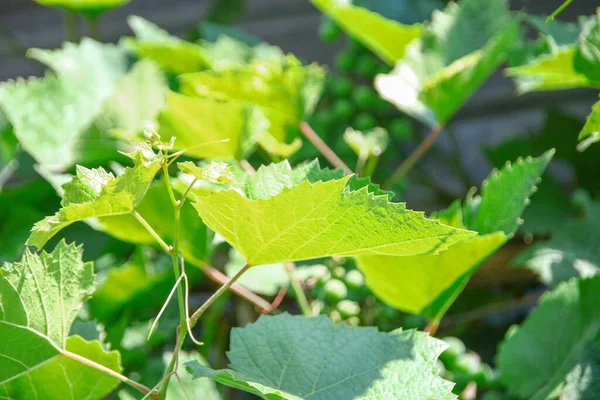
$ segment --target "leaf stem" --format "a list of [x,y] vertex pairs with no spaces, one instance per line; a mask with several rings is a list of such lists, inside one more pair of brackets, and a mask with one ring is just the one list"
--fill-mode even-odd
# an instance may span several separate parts
[[78,36],[77,15],[70,11],[63,11],[63,21],[65,40],[71,42],[76,43],[78,40]]
[[552,14],[547,17],[546,22],[547,23],[555,19],[556,15],[557,16],[567,7],[574,1],[572,0],[567,0],[556,9]]
[[152,392],[149,388],[111,369],[93,361],[74,353],[68,351],[63,349],[61,352],[62,355],[68,358],[79,362],[87,366],[102,372],[125,383],[146,395],[150,394],[153,398]]
[[222,286],[197,310],[194,313],[190,318],[190,326],[194,327],[197,322],[202,315],[209,307],[213,303],[225,292],[234,284],[236,280],[240,278],[251,266],[249,263],[246,263],[244,267],[242,268]]
[[[272,305],[261,297],[257,295],[253,292],[242,286],[236,283],[234,283],[230,288],[231,292],[232,291],[240,297],[250,302],[259,308],[263,311],[268,312],[272,309]],[[212,280],[217,283],[223,284],[227,283],[229,278],[221,272],[215,268],[205,263],[201,268],[204,273]]]
[[346,174],[352,174],[353,172],[321,138],[318,135],[310,126],[307,122],[300,122],[300,129],[302,133],[333,166],[337,168],[342,168]]
[[86,20],[86,24],[88,28],[88,32],[90,37],[95,40],[100,41],[102,40],[100,27],[99,20],[97,17],[88,17],[84,20]]
[[389,179],[384,182],[382,186],[383,189],[389,189],[399,180],[409,172],[412,167],[416,164],[436,141],[442,132],[442,125],[436,124],[431,130],[425,138],[409,156],[402,162]]
[[285,263],[285,269],[289,277],[291,286],[295,294],[296,299],[299,306],[304,316],[308,317],[312,316],[312,310],[309,304],[304,291],[298,279],[294,274],[295,266],[293,263]]
[[[181,203],[176,200],[176,199],[171,185],[169,172],[168,170],[168,166],[167,164],[163,162],[162,167],[164,177],[164,181],[167,188],[168,193],[174,208],[176,209],[179,208],[179,204]],[[177,251],[175,251],[175,255],[177,256]],[[178,236],[178,231],[177,234]]]
[[135,210],[131,213],[140,223],[153,237],[158,243],[165,252],[170,253],[172,252],[172,247],[166,244],[166,243],[156,232],[140,214]]
[[178,207],[180,208],[184,206],[183,205],[188,195],[195,184],[198,180],[199,179],[195,178],[188,187],[182,196]]

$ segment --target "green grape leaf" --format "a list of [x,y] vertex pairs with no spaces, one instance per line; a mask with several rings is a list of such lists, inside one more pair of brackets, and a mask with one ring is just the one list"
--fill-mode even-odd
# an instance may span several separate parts
[[485,259],[505,243],[507,238],[501,231],[487,235],[479,236],[457,243],[438,255],[413,256],[407,257],[381,256],[362,256],[357,259],[360,270],[364,273],[367,285],[378,298],[397,309],[414,314],[419,314],[435,319],[445,312],[447,307],[440,307],[435,304],[442,294],[466,274],[470,275]]
[[547,399],[564,380],[575,364],[589,342],[596,337],[600,328],[600,310],[598,306],[600,299],[600,277],[584,279],[575,279],[559,284],[557,288],[543,296],[538,307],[531,312],[523,324],[500,344],[497,364],[500,370],[502,380],[512,393],[520,397],[535,400]]
[[[258,39],[252,43],[248,43],[236,38],[233,32],[222,33],[212,42],[205,40],[202,42],[202,46],[210,60],[213,70],[218,71],[223,71],[244,66],[256,60],[269,61],[279,61],[283,60],[287,57],[281,48],[269,44]],[[204,22],[203,27],[208,23]]]
[[583,352],[578,359],[575,365],[566,378],[565,386],[562,395],[565,400],[595,400],[600,390],[600,350],[596,339],[587,345]]
[[161,160],[153,151],[149,144],[144,143],[138,146],[130,155],[135,163],[134,167],[128,167],[121,176],[117,177],[101,168],[93,169],[77,166],[77,175],[69,182],[63,185],[64,195],[60,209],[55,215],[47,217],[35,224],[27,243],[41,249],[49,239],[61,230],[74,222],[90,218],[126,214],[131,214],[140,203],[159,169]]
[[[75,399],[104,399],[121,382],[114,378],[110,377],[102,372],[60,355],[56,355],[46,361],[41,365],[33,365],[21,375],[0,385],[0,396],[10,399],[42,398],[50,400],[64,400],[67,393]],[[122,370],[120,356],[117,351],[105,351],[99,341],[87,341],[78,336],[72,336],[67,339],[65,350],[91,360],[108,368],[119,372]],[[28,344],[27,349],[31,349],[34,344]]]
[[202,167],[197,166],[196,164],[190,161],[179,163],[177,165],[180,171],[192,175],[195,179],[222,184],[233,184],[236,180],[235,176],[227,163],[219,162],[212,162],[206,166]]
[[525,22],[526,22],[535,28],[541,33],[551,38],[554,43],[559,46],[562,46],[574,44],[577,40],[581,32],[582,28],[580,23],[567,22],[554,19],[549,21],[546,16],[529,14],[525,16]]
[[[268,264],[252,268],[245,272],[236,282],[246,287],[256,293],[268,296],[273,296],[277,294],[281,288],[289,283],[289,277],[284,264]],[[231,249],[229,253],[229,259],[225,267],[225,273],[230,277],[234,276],[237,272],[245,266],[246,262],[243,256],[236,249]]]
[[219,71],[204,71],[180,76],[181,90],[184,94],[223,101],[235,101],[260,107],[269,124],[265,132],[257,137],[259,144],[269,152],[286,158],[300,148],[301,140],[297,137],[287,145],[287,128],[298,125],[315,107],[320,95],[324,74],[324,70],[316,65],[303,66],[292,54],[273,60],[255,60],[246,64]]
[[512,264],[526,267],[537,273],[544,284],[554,286],[573,277],[589,277],[600,273],[600,250],[597,245],[600,235],[600,204],[594,203],[586,208],[585,217],[566,221],[555,231],[551,239],[547,242],[537,243],[530,247],[513,260]]
[[371,157],[379,157],[387,148],[389,141],[388,133],[387,130],[378,127],[363,133],[363,132],[349,128],[346,129],[343,137],[345,142],[349,145],[359,158],[365,160]]
[[130,72],[117,82],[116,90],[104,105],[103,112],[96,124],[100,125],[107,131],[114,129],[129,134],[127,138],[132,141],[144,139],[132,136],[130,132],[139,132],[155,123],[159,113],[166,105],[166,95],[168,87],[163,74],[155,63],[149,60],[142,60],[134,65]]
[[314,5],[331,18],[347,32],[350,36],[359,41],[386,62],[391,65],[403,58],[406,46],[421,35],[422,28],[420,24],[404,25],[393,20],[387,19],[378,14],[360,6],[354,6],[351,2],[343,0],[311,0]]
[[468,214],[463,214],[465,226],[482,234],[486,234],[501,231],[508,235],[512,235],[519,227],[521,214],[529,202],[529,198],[536,190],[535,186],[555,153],[552,149],[537,158],[528,157],[524,159],[520,158],[514,163],[507,162],[502,171],[494,170],[482,185],[481,195],[467,200],[465,208],[469,210]]
[[11,304],[5,300],[1,300],[4,320],[21,324],[26,326],[45,336],[59,346],[64,346],[71,326],[76,316],[78,309],[85,297],[90,296],[94,288],[93,268],[91,263],[84,263],[81,257],[82,249],[73,244],[69,245],[61,240],[52,253],[43,252],[39,255],[26,250],[21,261],[17,263],[6,263],[0,271],[0,282],[3,287],[3,294],[16,296],[11,303],[19,308],[19,313],[24,319],[14,321],[8,314],[14,315],[15,311],[11,309]]
[[583,151],[592,144],[600,141],[600,101],[593,105],[592,110],[589,116],[588,116],[585,124],[579,135],[578,139],[580,142],[577,147],[578,151]]
[[505,0],[494,0],[486,3],[476,0],[466,0],[457,5],[451,2],[444,11],[434,11],[431,24],[425,31],[422,37],[407,46],[405,55],[389,75],[379,75],[375,81],[375,86],[382,97],[395,105],[401,110],[430,125],[447,122],[451,117],[485,81],[507,57],[516,39],[517,25],[510,17]]
[[132,0],[34,0],[38,3],[45,6],[60,7],[72,11],[84,13],[93,17],[96,17],[100,14],[109,10],[120,7],[130,2]]
[[187,155],[198,158],[219,159],[225,159],[242,158],[253,150],[258,137],[263,134],[269,123],[259,108],[255,106],[237,101],[220,101],[213,99],[186,96],[170,91],[167,95],[167,108],[160,113],[158,132],[163,140],[169,141],[172,137],[176,137],[175,150],[185,150]]
[[126,68],[125,54],[122,50],[112,45],[105,45],[85,38],[78,46],[67,42],[62,49],[53,51],[36,49],[29,50],[29,56],[44,63],[53,68],[56,74],[48,74],[43,78],[21,79],[0,84],[0,104],[14,128],[14,132],[24,150],[33,156],[38,163],[53,169],[63,169],[73,165],[76,160],[82,136],[102,110],[103,104],[112,94],[119,78],[125,74]]
[[[243,328],[233,328],[231,335],[231,346],[228,356],[231,362],[228,370],[214,370],[196,362],[188,363],[187,368],[195,378],[208,376],[220,383],[252,393],[264,399],[284,399],[288,400],[313,399],[375,399],[380,400],[393,398],[428,399],[456,399],[451,392],[453,384],[440,378],[435,372],[435,361],[445,347],[444,343],[422,332],[398,330],[390,333],[378,332],[376,328],[354,327],[343,324],[335,325],[325,316],[308,318],[284,314],[277,316],[262,316],[258,321]],[[278,349],[273,354],[269,349]]]
[[198,196],[193,204],[208,227],[218,233],[243,255],[250,265],[258,265],[301,260],[330,256],[353,256],[373,254],[390,255],[409,255],[437,253],[456,242],[472,236],[474,232],[448,227],[427,219],[420,213],[409,210],[401,203],[391,203],[386,196],[377,196],[369,192],[367,186],[355,191],[348,187],[349,175],[340,179],[313,183],[307,180],[266,199],[251,200],[232,189],[215,192],[206,196]]
[[129,16],[128,23],[135,34],[136,40],[131,39],[126,41],[126,45],[134,50],[140,58],[147,58],[156,62],[159,66],[167,71],[179,74],[184,73],[194,72],[211,67],[209,60],[205,53],[204,49],[199,45],[183,40],[171,35],[154,24],[138,16]]
[[42,392],[47,399],[62,399],[67,392],[78,398],[102,399],[119,384],[118,380],[66,357],[67,351],[90,359],[116,371],[121,371],[119,352],[104,352],[99,342],[87,342],[77,336],[66,338],[80,306],[93,289],[94,277],[92,264],[82,262],[82,248],[61,241],[51,253],[34,254],[27,249],[20,262],[5,265],[0,271],[0,336],[5,338],[0,345],[0,394],[10,398],[35,398]]

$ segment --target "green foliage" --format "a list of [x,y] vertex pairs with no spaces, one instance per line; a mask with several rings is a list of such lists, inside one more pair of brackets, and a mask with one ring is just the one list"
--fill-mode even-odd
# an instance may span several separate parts
[[98,342],[88,342],[77,336],[67,337],[81,303],[93,290],[94,277],[92,264],[82,262],[82,249],[63,241],[50,253],[33,254],[27,249],[22,261],[12,264],[6,264],[0,271],[0,335],[4,338],[12,338],[0,344],[0,393],[10,398],[29,398],[43,392],[46,399],[61,399],[67,391],[78,397],[84,396],[94,399],[102,399],[117,386],[118,380],[89,367],[70,357],[71,353],[87,358],[116,371],[121,370],[119,353],[115,352],[106,352]]
[[486,2],[467,0],[457,5],[451,2],[443,12],[434,12],[431,23],[425,30],[422,36],[406,48],[406,54],[398,63],[390,75],[377,76],[375,84],[381,96],[395,105],[401,110],[430,125],[447,122],[458,109],[483,83],[505,59],[512,46],[516,36],[516,24],[509,15],[505,1],[497,0]]
[[92,16],[96,16],[104,12],[127,4],[130,0],[34,0],[42,5],[47,6],[59,7],[64,9],[83,13]]
[[341,179],[312,183],[308,180],[263,200],[248,199],[234,190],[219,191],[195,200],[194,205],[205,224],[223,237],[244,256],[249,264],[254,265],[309,259],[334,255],[351,256],[372,254],[409,255],[435,253],[462,239],[472,236],[472,232],[452,228],[424,218],[422,214],[406,209],[403,204],[390,203],[386,197],[373,195],[365,188],[354,190],[348,188],[349,176]]
[[[532,312],[522,326],[512,332],[499,347],[498,363],[502,379],[514,394],[524,398],[535,399],[546,399],[564,380],[584,350],[587,344],[595,338],[600,328],[600,315],[597,305],[600,300],[600,277],[585,279],[573,279],[560,285],[542,298],[537,309]],[[561,321],[561,334],[557,336],[557,321]]]
[[593,105],[591,114],[587,118],[587,120],[582,130],[579,135],[578,140],[580,140],[580,144],[578,146],[578,150],[584,150],[590,145],[600,140],[600,102],[598,102]]
[[[284,264],[268,264],[252,268],[242,275],[237,282],[255,292],[264,295],[273,296],[278,293],[282,286],[289,284],[289,276],[285,269]],[[246,263],[244,258],[236,249],[231,249],[229,253],[229,260],[225,267],[226,274],[230,277],[234,276]]]
[[392,65],[404,56],[406,46],[421,35],[421,26],[417,24],[409,26],[385,18],[363,7],[355,6],[349,2],[337,0],[312,0],[313,4],[330,17],[353,37],[371,49],[388,64]]
[[[228,354],[231,364],[227,370],[214,370],[196,362],[188,363],[187,367],[196,378],[208,376],[220,383],[252,393],[264,399],[286,399],[293,400],[310,398],[319,399],[335,398],[372,399],[400,398],[408,396],[412,399],[455,399],[450,392],[452,384],[441,379],[433,372],[436,358],[444,348],[444,344],[426,334],[414,331],[382,333],[375,329],[335,325],[324,316],[309,319],[285,314],[274,317],[263,316],[257,322],[242,329],[233,329],[231,336],[231,348]],[[272,354],[264,349],[277,349],[276,354]],[[320,349],[317,355],[313,349]],[[308,370],[316,373],[305,374]]]

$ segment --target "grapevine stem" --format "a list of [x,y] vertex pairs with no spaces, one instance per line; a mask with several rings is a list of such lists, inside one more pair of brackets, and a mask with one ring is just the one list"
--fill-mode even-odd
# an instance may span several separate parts
[[294,274],[295,266],[293,263],[286,263],[285,266],[286,271],[290,280],[291,286],[295,294],[297,302],[304,316],[308,317],[312,316],[312,311],[305,294],[303,289],[298,279]]
[[388,180],[383,183],[382,188],[389,189],[399,180],[409,172],[411,168],[415,165],[436,141],[442,132],[442,125],[436,124],[431,130],[422,142],[418,146],[399,166]]
[[197,322],[202,315],[209,307],[213,303],[234,284],[236,280],[240,278],[251,266],[249,263],[246,263],[244,267],[242,268],[232,277],[213,294],[198,310],[197,309],[194,313],[190,318],[190,326],[194,327]]
[[140,214],[135,210],[131,213],[140,223],[153,237],[159,244],[164,251],[168,253],[172,253],[172,248],[168,245],[166,243],[156,232]]
[[101,34],[99,20],[97,17],[90,17],[86,18],[86,23],[88,28],[89,36],[93,39],[98,40],[96,41],[101,41]]
[[[230,289],[239,296],[252,303],[264,311],[269,312],[272,308],[272,304],[271,304],[253,292],[242,286],[234,282]],[[229,278],[218,270],[208,264],[204,264],[201,268],[204,273],[212,280],[217,283],[224,284],[228,281]]]
[[79,362],[85,365],[102,372],[127,384],[144,394],[150,394],[152,397],[152,391],[147,387],[137,382],[132,380],[125,376],[113,370],[95,362],[79,355],[65,350],[61,350],[61,354],[66,357]]
[[[168,193],[174,208],[176,209],[179,208],[179,204],[176,199],[171,185],[169,173],[168,169],[168,165],[164,162],[162,166],[163,171],[165,184],[167,188]],[[177,255],[177,251],[175,251],[175,255]],[[177,231],[178,233],[178,228]]]
[[63,20],[65,39],[70,42],[76,43],[78,39],[78,35],[77,18],[76,14],[70,11],[64,11],[63,16]]
[[307,122],[301,122],[300,129],[303,134],[319,151],[334,167],[338,168],[342,168],[346,174],[352,174],[353,172],[321,138],[318,135],[310,126]]

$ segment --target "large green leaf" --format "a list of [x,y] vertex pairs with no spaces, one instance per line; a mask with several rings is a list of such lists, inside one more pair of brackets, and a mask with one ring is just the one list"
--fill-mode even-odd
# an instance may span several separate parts
[[585,279],[574,279],[560,284],[557,288],[543,296],[537,309],[531,312],[523,325],[510,334],[500,346],[497,362],[501,373],[501,379],[514,394],[520,397],[535,400],[546,399],[564,380],[586,347],[596,336],[600,328],[600,277]]
[[345,0],[311,0],[314,5],[330,17],[351,36],[362,43],[391,66],[403,57],[407,45],[421,35],[422,28],[420,24],[404,25],[396,21],[388,19],[363,7],[355,6],[350,2]]
[[403,203],[390,203],[387,196],[375,196],[365,187],[354,191],[348,186],[350,175],[340,179],[313,183],[307,180],[266,199],[251,200],[232,189],[215,192],[207,196],[197,196],[194,206],[208,227],[218,233],[240,252],[251,265],[269,264],[287,261],[294,261],[335,255],[342,256],[375,255],[405,255],[430,254],[445,250],[448,246],[475,234],[468,231],[449,227],[425,218],[422,213],[407,210]]
[[583,352],[578,359],[574,367],[569,373],[566,378],[565,386],[562,395],[565,400],[595,400],[600,390],[600,349],[598,345],[598,339],[595,339],[587,345]]
[[[242,158],[253,149],[258,137],[262,135],[269,122],[258,107],[245,103],[233,100],[223,101],[212,99],[186,96],[170,91],[167,96],[167,108],[159,115],[159,127],[158,132],[166,142],[172,137],[176,137],[175,148],[179,150],[188,149],[185,153],[196,158],[225,159]],[[228,139],[227,142],[209,143]]]
[[368,399],[381,400],[406,398],[411,400],[428,399],[456,399],[451,392],[452,383],[442,380],[435,372],[435,360],[444,349],[444,344],[424,333],[415,331],[383,333],[374,328],[353,327],[343,324],[335,325],[325,316],[309,318],[285,314],[274,317],[264,315],[255,323],[242,328],[234,328],[231,334],[231,348],[228,354],[231,364],[227,370],[214,370],[195,362],[186,365],[196,378],[208,376],[220,383],[252,393],[264,399],[276,400],[323,399]]
[[558,227],[549,241],[535,244],[513,260],[513,264],[526,267],[537,273],[543,283],[554,286],[573,277],[588,277],[600,273],[600,249],[597,244],[600,239],[600,203],[591,203],[585,210],[585,217],[563,222],[562,226]]
[[66,337],[84,298],[91,293],[94,278],[92,264],[82,262],[82,249],[73,244],[67,245],[63,240],[51,253],[33,254],[28,249],[20,262],[6,265],[0,271],[0,335],[3,339],[0,344],[0,393],[8,398],[39,398],[40,394],[49,399],[62,399],[66,393],[70,393],[76,398],[102,399],[118,385],[119,381],[69,358],[66,352],[71,352],[90,359],[107,367],[120,372],[120,358],[117,352],[106,353],[98,342],[87,342],[78,337]]
[[600,141],[600,102],[598,102],[593,105],[592,110],[589,116],[588,116],[585,124],[579,135],[578,139],[580,142],[578,146],[578,150],[584,150],[590,145],[596,142]]
[[534,192],[542,174],[555,153],[553,149],[536,158],[528,157],[524,159],[520,158],[513,164],[508,161],[502,171],[495,170],[482,184],[481,196],[476,196],[467,200],[466,207],[468,211],[465,215],[465,226],[482,234],[486,234],[501,231],[508,235],[513,234],[518,229],[521,214],[529,202],[529,198]]
[[131,39],[126,42],[128,46],[132,47],[141,58],[147,58],[153,60],[165,70],[179,74],[184,73],[195,72],[206,68],[210,68],[210,62],[201,46],[172,36],[167,32],[150,22],[138,16],[130,16],[127,21],[137,37],[135,40]]
[[381,96],[391,102],[403,111],[431,125],[447,122],[451,117],[485,81],[506,58],[515,41],[517,30],[516,23],[512,22],[504,0],[495,0],[488,2],[476,0],[466,0],[457,5],[451,2],[444,12],[435,11],[431,24],[425,31],[422,37],[407,46],[405,55],[389,75],[379,75],[374,82]]
[[501,171],[493,171],[491,175],[484,183],[481,197],[468,199],[465,206],[465,215],[461,210],[459,201],[454,202],[449,208],[432,216],[449,225],[478,231],[482,235],[456,243],[444,252],[434,255],[418,255],[410,257],[401,257],[377,255],[367,255],[358,257],[358,265],[365,275],[367,284],[374,294],[388,304],[403,311],[422,315],[434,320],[441,318],[466,285],[471,275],[483,261],[501,247],[518,226],[518,221],[553,153],[548,151],[544,156],[534,159],[519,159],[515,164],[507,163]]
[[138,146],[130,156],[134,159],[135,167],[128,167],[122,175],[117,177],[101,168],[93,169],[77,166],[77,175],[69,182],[63,185],[64,195],[60,209],[56,214],[36,223],[26,244],[42,248],[46,242],[62,229],[74,222],[90,218],[127,214],[131,214],[144,197],[155,175],[160,168],[161,158],[155,154],[149,144],[144,143]]
[[73,11],[85,13],[94,16],[96,16],[101,13],[127,4],[130,0],[34,0],[37,2],[45,6],[49,6],[58,7]]
[[181,90],[184,94],[214,99],[218,101],[234,101],[259,106],[269,123],[268,127],[256,139],[266,151],[287,158],[301,146],[301,140],[296,137],[291,144],[286,144],[288,127],[296,126],[314,109],[320,94],[324,73],[323,69],[315,65],[304,66],[292,55],[273,60],[260,60],[219,71],[204,71],[180,76]]
[[71,166],[76,160],[81,137],[101,111],[104,103],[112,94],[119,78],[126,73],[126,59],[123,51],[112,45],[99,43],[89,39],[85,39],[78,45],[66,43],[63,48],[55,51],[33,49],[28,52],[29,56],[44,63],[53,69],[56,74],[49,73],[45,78],[30,78],[26,80],[9,81],[0,85],[0,104],[14,128],[14,132],[24,150],[31,154],[37,162],[52,169],[61,169]]

